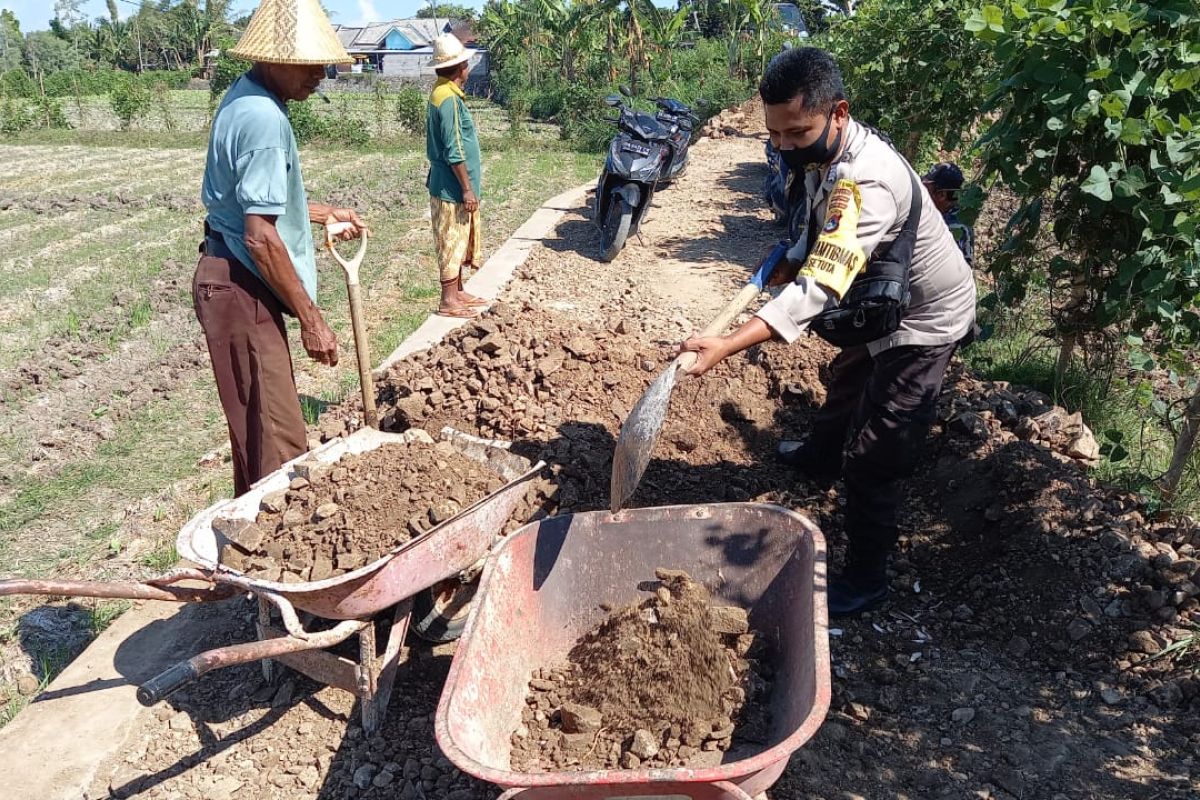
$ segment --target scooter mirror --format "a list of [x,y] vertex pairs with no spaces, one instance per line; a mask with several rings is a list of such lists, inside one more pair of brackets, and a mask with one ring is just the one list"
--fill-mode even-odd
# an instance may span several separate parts
[[620,91],[624,96],[631,98],[633,97],[631,90],[626,85],[622,85],[618,87]]
[[617,95],[610,95],[604,98],[605,104],[611,107],[616,107],[621,105],[621,98]]

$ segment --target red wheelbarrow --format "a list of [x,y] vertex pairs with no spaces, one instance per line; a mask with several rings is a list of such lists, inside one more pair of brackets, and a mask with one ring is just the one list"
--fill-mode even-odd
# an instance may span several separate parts
[[[748,800],[762,793],[779,778],[791,754],[815,734],[827,712],[830,699],[824,541],[819,529],[803,516],[777,506],[751,503],[653,508],[558,517],[527,525],[498,543],[487,563],[436,714],[436,737],[444,754],[463,771],[506,788],[501,800]],[[519,724],[532,671],[563,659],[576,640],[606,617],[601,605],[620,606],[642,599],[636,583],[653,579],[655,567],[682,569],[704,584],[720,603],[746,608],[752,629],[774,638],[776,658],[769,743],[731,751],[717,767],[534,773],[514,772],[510,763],[511,735]]]
[[[340,576],[314,582],[282,583],[251,577],[218,562],[224,542],[212,523],[218,518],[255,519],[263,496],[287,488],[299,461],[335,462],[344,455],[362,453],[390,443],[432,439],[421,430],[392,434],[365,427],[345,439],[338,439],[287,464],[255,484],[246,495],[218,503],[196,515],[179,533],[176,545],[179,555],[199,565],[137,583],[10,579],[0,581],[0,596],[19,594],[161,600],[183,602],[221,600],[243,592],[256,596],[259,605],[258,640],[203,652],[150,679],[138,689],[138,700],[149,706],[211,670],[266,659],[275,659],[315,679],[350,692],[361,698],[364,729],[372,733],[383,718],[408,627],[414,595],[474,566],[488,551],[544,463],[534,464],[508,451],[506,443],[485,441],[446,427],[440,436],[469,458],[483,463],[508,482],[499,490],[369,564]],[[324,651],[357,635],[359,646],[358,662]],[[380,623],[388,638],[381,654],[376,646],[376,623]],[[264,673],[271,678],[271,661],[264,661]],[[272,612],[279,617],[283,629],[274,626]],[[307,629],[300,612],[310,615]]]

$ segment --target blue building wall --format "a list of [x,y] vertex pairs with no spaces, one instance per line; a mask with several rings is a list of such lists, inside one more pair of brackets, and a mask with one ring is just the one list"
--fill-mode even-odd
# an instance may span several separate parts
[[399,31],[394,29],[385,37],[383,48],[389,50],[410,50],[415,49],[414,43]]

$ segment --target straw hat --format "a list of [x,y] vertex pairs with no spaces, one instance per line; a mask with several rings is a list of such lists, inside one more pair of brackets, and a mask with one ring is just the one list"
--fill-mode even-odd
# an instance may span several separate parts
[[339,40],[318,0],[263,0],[238,43],[229,53],[236,57],[257,62],[306,65],[347,64],[353,61]]
[[433,43],[433,55],[429,66],[435,70],[454,66],[469,60],[475,54],[475,50],[467,49],[453,33],[446,33],[436,37]]

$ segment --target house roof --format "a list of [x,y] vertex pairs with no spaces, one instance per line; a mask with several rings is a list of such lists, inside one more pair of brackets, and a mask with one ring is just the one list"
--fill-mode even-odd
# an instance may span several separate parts
[[393,30],[398,31],[417,47],[428,46],[440,33],[452,31],[452,21],[446,18],[429,19],[407,18],[361,26],[351,26],[335,25],[335,30],[341,43],[349,51],[368,51],[382,49],[387,35]]

